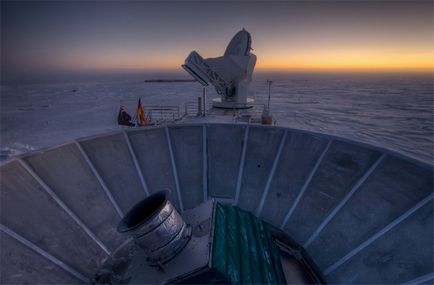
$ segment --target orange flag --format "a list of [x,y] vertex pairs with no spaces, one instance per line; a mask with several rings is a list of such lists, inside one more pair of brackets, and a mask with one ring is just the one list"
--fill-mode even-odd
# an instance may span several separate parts
[[137,124],[140,126],[145,126],[147,123],[145,114],[143,110],[141,102],[141,98],[139,98],[137,109],[135,115]]

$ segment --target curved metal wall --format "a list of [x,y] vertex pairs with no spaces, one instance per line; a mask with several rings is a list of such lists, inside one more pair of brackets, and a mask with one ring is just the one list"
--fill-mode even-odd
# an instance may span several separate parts
[[330,283],[409,283],[416,284],[433,281],[433,167],[388,151],[334,137],[291,129],[248,125],[209,124],[205,125],[178,125],[126,131],[83,139],[57,147],[30,153],[1,165],[1,283],[67,283],[90,282],[97,269],[125,239],[115,231],[117,224],[126,211],[139,200],[154,192],[167,188],[171,190],[170,199],[180,212],[211,198],[240,206],[286,232],[305,248]]

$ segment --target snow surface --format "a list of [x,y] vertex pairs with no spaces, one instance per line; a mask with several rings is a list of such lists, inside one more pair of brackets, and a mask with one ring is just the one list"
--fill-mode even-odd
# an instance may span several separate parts
[[[331,134],[391,149],[432,164],[433,154],[433,87],[432,76],[360,74],[356,75],[332,74],[327,75],[297,74],[255,74],[256,102],[266,104],[268,93],[267,79],[273,79],[271,109],[280,126],[284,126]],[[89,77],[80,79],[3,83],[1,87],[1,151],[0,156],[2,160],[32,150],[55,145],[82,137],[121,129],[116,120],[120,99],[124,103],[126,110],[133,115],[139,96],[144,105],[177,105],[183,110],[185,101],[195,102],[202,93],[201,85],[195,82],[149,83],[143,79],[172,78],[189,78],[183,75],[155,75],[131,74],[133,75]],[[208,89],[209,99],[218,97],[212,87]]]

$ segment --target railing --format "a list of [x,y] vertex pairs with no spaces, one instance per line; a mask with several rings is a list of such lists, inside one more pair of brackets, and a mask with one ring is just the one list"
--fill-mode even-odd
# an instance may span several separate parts
[[[188,116],[190,117],[197,116],[199,113],[199,103],[196,101],[197,102],[191,101],[184,103],[184,116]],[[208,113],[212,108],[212,103],[211,101],[207,101],[206,104],[206,109],[205,113]]]
[[[212,105],[212,101],[207,101],[206,108],[206,114],[211,115],[217,115],[222,114],[227,115],[232,114],[234,118],[234,122],[250,123],[255,124],[262,124],[262,119],[263,113],[266,108],[265,104],[256,103],[250,104],[253,107],[246,109],[224,109],[224,111],[221,109],[213,109]],[[184,104],[184,116],[193,117],[198,116],[199,112],[198,102],[191,101]],[[272,124],[277,125],[276,121],[273,117]]]
[[180,108],[179,106],[143,106],[143,109],[148,120],[150,124],[157,125],[164,123],[173,122],[181,119]]
[[[150,125],[158,125],[166,123],[171,123],[180,120],[184,117],[195,117],[202,113],[199,110],[199,106],[198,102],[190,101],[184,104],[183,115],[180,106],[143,106],[143,109]],[[206,114],[211,115],[228,115],[230,112],[234,118],[234,122],[258,124],[261,124],[263,112],[266,108],[265,104],[253,103],[252,108],[244,109],[224,109],[226,110],[212,108],[212,101],[208,101],[206,104]],[[278,123],[273,119],[272,125],[276,125]]]

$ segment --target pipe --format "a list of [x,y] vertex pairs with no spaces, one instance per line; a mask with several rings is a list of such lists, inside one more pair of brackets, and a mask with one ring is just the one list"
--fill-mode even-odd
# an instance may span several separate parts
[[147,258],[147,261],[150,266],[160,266],[174,258],[187,244],[191,236],[191,227],[187,225],[178,212],[167,198],[168,191],[160,191],[148,197],[137,204],[128,212],[120,222],[117,228],[118,232],[128,234],[134,238],[137,245],[142,248]]

